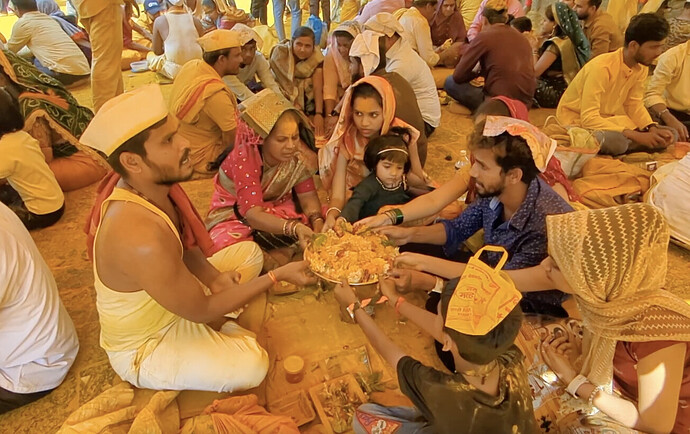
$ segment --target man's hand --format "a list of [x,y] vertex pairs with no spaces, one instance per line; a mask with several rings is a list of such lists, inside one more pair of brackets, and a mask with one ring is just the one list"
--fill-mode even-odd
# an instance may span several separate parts
[[274,271],[275,275],[278,280],[289,282],[297,286],[305,286],[317,283],[317,278],[313,275],[309,269],[309,263],[306,261],[298,261],[296,262],[292,262],[278,268]]
[[674,143],[676,139],[673,131],[668,128],[663,128],[656,126],[652,126],[648,131],[662,138],[665,142],[663,146],[668,146]]
[[649,132],[643,132],[635,131],[631,134],[628,134],[628,138],[653,150],[658,149],[662,149],[673,143],[673,135],[670,131],[661,129],[654,126],[649,129]]
[[340,306],[344,308],[349,306],[354,303],[358,300],[353,290],[345,279],[343,282],[336,285],[334,291],[334,295]]
[[374,230],[378,233],[385,235],[397,246],[401,246],[409,243],[414,232],[414,228],[409,228],[397,226],[387,226]]
[[231,270],[220,273],[216,279],[212,283],[208,289],[214,294],[215,294],[239,284],[241,279],[241,273]]
[[427,256],[422,254],[407,252],[402,253],[402,254],[395,258],[394,262],[395,268],[406,268],[415,270],[420,271],[426,271],[426,262]]
[[566,386],[578,375],[573,367],[568,356],[573,351],[574,345],[568,342],[567,337],[563,336],[554,338],[550,342],[546,341],[542,344],[541,349],[542,355],[544,360],[549,367]]
[[669,127],[677,131],[679,136],[678,140],[683,142],[687,142],[690,137],[687,127],[674,116],[669,113],[664,119],[664,124]]

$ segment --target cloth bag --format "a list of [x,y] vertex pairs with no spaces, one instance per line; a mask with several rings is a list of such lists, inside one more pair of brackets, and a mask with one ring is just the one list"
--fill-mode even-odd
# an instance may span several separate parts
[[[565,127],[559,124],[557,120],[554,116],[550,116],[546,121],[543,131],[557,142],[557,147],[554,154],[560,162],[564,173],[571,179],[579,176],[584,165],[598,154],[601,146],[593,132],[579,127]],[[550,123],[551,119],[556,122]]]
[[[508,253],[503,247],[495,246],[483,246],[469,261],[455,289],[448,307],[445,326],[464,334],[478,336],[485,335],[489,332],[505,318],[521,300],[522,295],[516,288],[512,280],[501,270],[507,261]],[[483,262],[480,257],[484,251],[500,252],[502,256],[497,265],[493,268]]]
[[581,199],[581,203],[592,209],[606,208],[623,204],[640,202],[650,186],[650,172],[644,169],[609,158],[598,157],[588,161],[584,166],[582,172],[582,177],[573,181],[573,187]]

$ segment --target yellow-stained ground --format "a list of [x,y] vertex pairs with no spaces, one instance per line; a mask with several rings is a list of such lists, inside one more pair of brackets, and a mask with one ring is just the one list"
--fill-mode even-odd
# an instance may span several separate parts
[[[52,227],[32,232],[32,236],[54,275],[63,301],[75,324],[80,342],[79,354],[64,383],[48,396],[32,404],[0,416],[0,433],[51,433],[57,430],[71,412],[120,380],[110,367],[105,352],[99,347],[99,326],[91,265],[86,256],[83,227],[95,193],[94,186],[66,194],[66,209],[64,217]],[[268,406],[288,393],[301,389],[305,390],[327,378],[361,365],[356,359],[357,349],[366,344],[366,339],[357,326],[340,321],[338,307],[331,293],[309,290],[290,296],[269,296],[263,333],[272,364],[264,386],[258,393],[265,396]],[[453,174],[453,162],[458,159],[460,150],[465,149],[471,126],[470,117],[453,114],[444,106],[441,126],[430,139],[427,170],[436,180],[443,182]],[[376,321],[393,340],[411,355],[424,363],[441,368],[433,352],[432,340],[412,324],[398,322],[395,314],[387,306],[377,309]],[[669,250],[668,287],[690,293],[690,253],[672,245]],[[307,376],[300,384],[290,384],[285,381],[281,360],[292,354],[303,356],[307,364]],[[220,395],[211,393],[184,392],[178,399],[183,417],[197,412]],[[184,187],[202,215],[207,212],[212,189],[211,180],[185,183]],[[124,71],[126,90],[157,80],[152,73],[138,74]],[[368,349],[372,370],[384,372],[384,379],[394,379],[394,372],[383,364],[373,350]],[[90,89],[86,86],[72,91],[83,104],[90,106]],[[540,125],[551,111],[537,110],[530,113],[535,124]],[[394,382],[388,384],[386,396],[392,402],[405,402],[396,397]],[[312,432],[318,432],[318,416],[315,422],[304,427]],[[170,85],[163,85],[164,93],[168,96]],[[421,305],[422,299],[413,300]]]

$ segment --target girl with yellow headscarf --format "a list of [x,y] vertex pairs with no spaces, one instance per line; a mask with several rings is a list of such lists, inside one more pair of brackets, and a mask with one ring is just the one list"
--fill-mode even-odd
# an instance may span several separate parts
[[[584,323],[583,353],[578,361],[582,364],[578,372],[569,358],[573,345],[560,336],[542,344],[542,353],[546,362],[573,395],[586,401],[622,425],[646,432],[688,432],[690,428],[690,328],[690,306],[682,299],[663,288],[667,271],[668,227],[661,212],[648,204],[632,204],[598,210],[582,211],[547,217],[547,231],[550,255],[539,267],[509,273],[522,292],[554,287],[574,295]],[[620,395],[610,393],[612,384]]]

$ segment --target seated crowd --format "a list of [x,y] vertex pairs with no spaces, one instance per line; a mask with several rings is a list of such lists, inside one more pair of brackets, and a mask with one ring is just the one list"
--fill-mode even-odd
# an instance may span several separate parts
[[[402,251],[378,286],[391,308],[433,338],[442,370],[429,367],[404,352],[377,325],[347,282],[335,285],[334,297],[396,373],[400,389],[414,406],[394,408],[368,402],[355,410],[354,432],[539,433],[523,352],[515,345],[525,314],[564,318],[575,313],[585,324],[581,349],[561,336],[549,336],[541,345],[541,355],[568,394],[599,410],[599,417],[645,433],[690,432],[690,305],[664,287],[669,239],[690,247],[690,153],[656,171],[650,192],[638,203],[586,210],[574,179],[581,175],[555,153],[595,142],[595,152],[618,158],[634,152],[659,153],[681,149],[690,138],[690,35],[668,47],[671,26],[660,14],[641,13],[631,18],[624,33],[598,0],[553,3],[544,10],[542,28],[536,31],[519,0],[482,0],[468,23],[454,0],[371,0],[354,16],[331,23],[330,2],[309,1],[311,20],[303,27],[299,2],[290,0],[292,31],[286,38],[283,21],[285,2],[274,2],[278,40],[266,28],[266,5],[252,2],[252,18],[229,2],[206,0],[146,0],[143,5],[94,5],[95,0],[83,0],[76,6],[80,21],[30,0],[12,0],[18,19],[0,54],[0,303],[6,320],[0,321],[0,414],[44,397],[63,381],[80,346],[50,270],[27,231],[56,224],[68,205],[64,193],[101,182],[87,222],[87,255],[92,262],[101,344],[115,373],[136,387],[158,390],[246,391],[265,382],[270,358],[259,337],[270,289],[282,281],[301,287],[318,282],[301,255],[313,236],[349,222],[357,229],[381,232]],[[469,160],[442,186],[425,171],[429,139],[442,122],[438,84],[455,101],[472,112],[473,132],[468,138]],[[504,271],[506,285],[484,289],[507,302],[493,315],[490,296],[463,301],[461,293],[477,261]],[[172,81],[167,100],[156,83],[122,93],[121,70],[128,49],[138,53],[151,70]],[[180,183],[205,178],[214,191],[203,220]],[[80,105],[66,88],[91,75],[95,113]],[[527,115],[533,106],[555,109],[552,125],[534,126]],[[415,291],[427,299],[423,308],[405,298]],[[483,329],[472,328],[462,317],[482,318]],[[116,28],[102,27],[115,16]],[[678,20],[690,13],[690,0]]]

